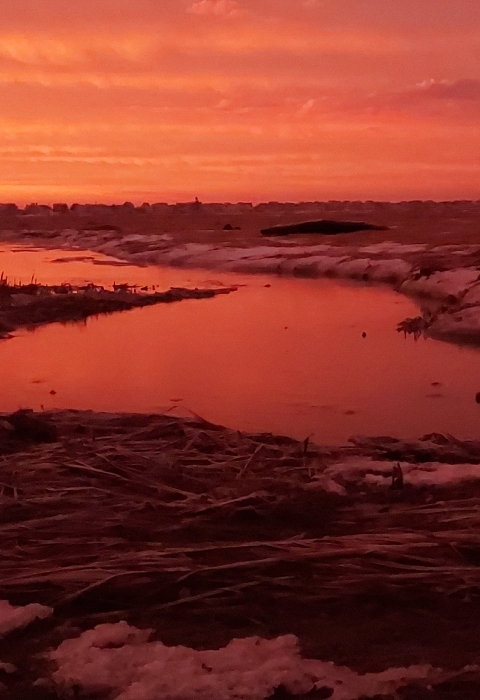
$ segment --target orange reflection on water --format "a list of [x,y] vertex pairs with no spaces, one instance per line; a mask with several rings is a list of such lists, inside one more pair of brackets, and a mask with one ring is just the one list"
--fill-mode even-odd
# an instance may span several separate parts
[[[460,436],[477,436],[480,414],[474,395],[480,388],[480,353],[431,340],[414,343],[394,331],[399,320],[419,313],[411,301],[387,289],[341,285],[328,281],[225,275],[214,274],[218,282],[239,281],[247,285],[231,295],[159,306],[88,320],[84,325],[51,325],[1,343],[2,388],[0,410],[11,410],[23,406],[65,407],[113,411],[163,411],[177,404],[215,422],[239,429],[269,431],[331,443],[344,441],[352,434],[392,434],[405,437],[418,436],[430,431],[448,431]],[[205,281],[213,273],[152,269],[149,274],[165,280],[165,286],[186,280]],[[441,382],[442,386],[432,387],[432,382]]]
[[181,284],[195,284],[204,286],[208,279],[208,273],[193,274],[163,268],[149,267],[141,267],[92,251],[73,251],[58,249],[47,250],[40,248],[19,245],[19,246],[0,245],[0,273],[4,273],[10,283],[29,283],[34,280],[41,284],[57,285],[66,282],[80,285],[91,282],[110,288],[115,283],[128,283],[134,285],[159,285],[163,288]]

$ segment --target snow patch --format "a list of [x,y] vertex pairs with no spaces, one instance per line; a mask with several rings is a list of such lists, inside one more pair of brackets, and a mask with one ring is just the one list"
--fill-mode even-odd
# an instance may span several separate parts
[[269,258],[247,259],[229,261],[217,267],[220,271],[237,272],[249,274],[263,273],[268,274],[277,274],[279,271],[280,259],[273,257]]
[[411,272],[413,266],[403,260],[397,258],[391,259],[372,261],[366,272],[368,279],[378,282],[397,283],[403,282]]
[[76,685],[84,693],[106,693],[115,700],[234,700],[263,700],[271,696],[276,688],[283,687],[293,695],[303,695],[314,689],[327,688],[332,690],[331,700],[355,700],[363,696],[370,697],[377,694],[388,694],[414,680],[434,680],[441,673],[428,665],[389,669],[381,673],[359,674],[347,668],[316,660],[303,659],[300,654],[296,637],[288,635],[269,640],[256,637],[232,640],[226,647],[217,650],[199,651],[184,646],[168,647],[158,641],[149,641],[151,630],[138,630],[124,622],[114,624],[103,624],[83,633],[78,638],[65,641],[48,656],[58,667],[52,678],[64,691],[73,693]]
[[15,630],[25,627],[37,619],[43,619],[50,616],[53,612],[52,608],[33,603],[25,606],[13,606],[7,601],[0,601],[0,637],[4,636]]
[[[316,489],[341,495],[345,492],[345,486],[352,483],[359,484],[363,483],[381,486],[391,486],[392,469],[397,462],[377,460],[367,457],[358,457],[333,464],[317,475],[306,488],[310,490]],[[470,464],[452,464],[436,462],[415,463],[399,462],[402,470],[405,483],[416,487],[427,486],[450,486],[464,482],[480,480],[480,465]]]
[[[480,480],[480,465],[464,464],[429,463],[419,464],[405,464],[401,463],[402,470],[404,475],[405,482],[417,486],[448,486],[468,481]],[[386,484],[385,479],[388,478],[388,484],[390,484],[390,475],[381,475],[377,476],[369,474],[365,480],[370,483]]]
[[346,278],[361,279],[368,269],[371,263],[371,258],[358,258],[348,260],[339,264],[336,269],[336,273],[339,277]]
[[384,254],[389,254],[398,255],[400,252],[404,254],[412,254],[424,252],[426,249],[426,244],[415,244],[411,245],[399,243],[397,242],[387,241],[362,247],[363,252],[373,255]]
[[462,299],[462,305],[473,305],[480,304],[480,284],[476,283],[469,288],[465,295]]
[[471,339],[478,340],[478,336],[480,332],[480,306],[473,306],[471,307],[463,308],[455,312],[445,313],[438,316],[428,328],[428,335],[435,337],[448,338],[461,340],[462,339],[467,340]]
[[415,279],[407,280],[402,286],[402,291],[409,293],[417,294],[440,299],[444,299],[451,295],[456,297],[461,295],[472,285],[479,280],[480,274],[479,269],[468,267],[470,268],[459,268],[441,272],[437,272],[427,277],[423,276],[416,280]]
[[0,671],[4,671],[3,672],[8,674],[12,674],[17,672],[17,669],[13,664],[5,662],[0,661]]

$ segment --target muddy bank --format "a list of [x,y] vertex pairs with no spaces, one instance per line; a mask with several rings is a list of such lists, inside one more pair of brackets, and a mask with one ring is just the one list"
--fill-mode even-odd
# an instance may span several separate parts
[[12,332],[22,327],[31,329],[45,324],[56,322],[64,323],[80,321],[92,316],[106,314],[165,303],[177,302],[187,299],[202,299],[211,298],[219,294],[229,294],[234,288],[210,289],[193,289],[173,288],[165,292],[139,293],[123,284],[113,291],[91,285],[77,289],[69,285],[50,286],[37,284],[17,285],[9,285],[5,278],[0,278],[0,339],[8,338]]
[[[47,426],[51,442],[38,444],[36,434],[17,433],[11,416],[3,414],[0,441],[2,457],[0,526],[3,559],[0,580],[0,598],[16,605],[39,604],[52,609],[49,616],[0,640],[0,659],[19,669],[2,679],[16,698],[41,698],[30,686],[39,676],[48,677],[53,668],[35,655],[100,624],[125,620],[135,627],[156,629],[155,637],[167,645],[183,644],[196,650],[224,647],[233,637],[297,635],[304,657],[331,661],[360,673],[382,671],[391,667],[427,664],[443,669],[429,698],[452,698],[457,691],[479,690],[477,671],[463,668],[478,659],[479,567],[480,443],[434,434],[409,444],[391,438],[357,439],[345,446],[320,446],[268,434],[246,434],[216,426],[197,417],[182,419],[171,416],[106,414],[66,411],[28,415]],[[401,697],[423,697],[417,688]]]

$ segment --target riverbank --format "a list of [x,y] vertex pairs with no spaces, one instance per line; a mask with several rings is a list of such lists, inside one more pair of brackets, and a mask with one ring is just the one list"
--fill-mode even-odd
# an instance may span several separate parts
[[[55,216],[18,216],[0,220],[0,240],[26,243],[69,250],[91,250],[139,265],[165,265],[233,272],[350,279],[388,285],[403,293],[426,300],[422,314],[413,325],[424,335],[451,342],[479,345],[480,340],[480,252],[477,207],[473,201],[467,208],[451,203],[438,204],[425,202],[390,205],[372,209],[370,220],[376,225],[389,227],[389,231],[369,231],[331,236],[301,235],[282,240],[260,236],[261,227],[305,219],[310,214],[318,217],[318,211],[301,210],[295,216],[279,207],[276,214],[253,210],[248,214],[211,214],[186,212],[153,216],[127,212],[107,213],[90,218],[72,213]],[[241,230],[223,230],[227,216]],[[333,219],[345,218],[345,211],[331,211],[327,215]],[[358,219],[367,220],[365,208],[358,212]],[[348,219],[355,219],[355,210],[348,207]]]
[[11,333],[20,328],[32,329],[50,323],[65,323],[82,321],[89,317],[150,306],[162,303],[170,303],[190,299],[204,299],[232,292],[235,288],[207,289],[193,289],[173,288],[164,292],[139,293],[125,285],[113,291],[92,284],[78,289],[68,284],[52,286],[33,283],[24,285],[9,284],[7,279],[2,277],[0,281],[0,340],[11,337]]
[[[240,433],[204,421],[170,416],[63,411],[29,416],[50,427],[47,443],[33,444],[39,433],[18,432],[8,415],[2,415],[0,449],[3,453],[1,487],[2,576],[0,582],[0,598],[20,607],[35,603],[46,607],[45,618],[20,631],[11,631],[0,643],[0,659],[18,669],[1,677],[13,698],[57,698],[60,686],[74,694],[71,666],[56,676],[58,688],[33,686],[39,677],[50,679],[60,663],[37,656],[97,625],[125,620],[135,628],[154,628],[154,637],[168,646],[182,644],[193,649],[221,648],[234,638],[258,637],[269,639],[292,633],[298,637],[303,657],[329,661],[358,673],[379,673],[393,667],[423,667],[394,676],[437,687],[428,698],[479,697],[478,667],[478,652],[477,616],[480,611],[478,514],[480,499],[480,443],[434,434],[409,443],[387,438],[356,440],[345,446],[319,446],[279,436]],[[117,627],[105,631],[103,644],[129,648],[128,638]],[[91,690],[79,656],[74,666],[87,695]],[[422,689],[404,690],[401,698],[423,698]],[[120,697],[112,685],[109,697]]]

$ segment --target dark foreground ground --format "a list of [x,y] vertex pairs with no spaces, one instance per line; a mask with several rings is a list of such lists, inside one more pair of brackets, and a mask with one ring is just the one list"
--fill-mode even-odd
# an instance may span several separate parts
[[478,625],[480,618],[480,480],[454,486],[403,487],[396,490],[347,479],[340,494],[321,481],[325,467],[366,456],[391,461],[393,471],[398,461],[434,460],[449,464],[480,464],[480,443],[461,443],[438,435],[411,445],[375,440],[338,448],[322,448],[279,436],[242,434],[201,420],[154,415],[120,415],[67,411],[39,415],[40,424],[3,416],[0,431],[0,532],[2,547],[0,598],[20,606],[33,602],[53,606],[54,616],[0,639],[0,660],[16,664],[18,672],[1,678],[14,700],[54,700],[55,692],[31,685],[40,677],[47,677],[51,670],[38,654],[101,622],[126,620],[140,627],[153,627],[164,644],[206,648],[221,647],[235,637],[297,634],[304,656],[330,660],[363,672],[426,662],[460,674],[431,690],[414,687],[400,691],[402,700],[479,700],[480,672],[459,670],[480,660]]

